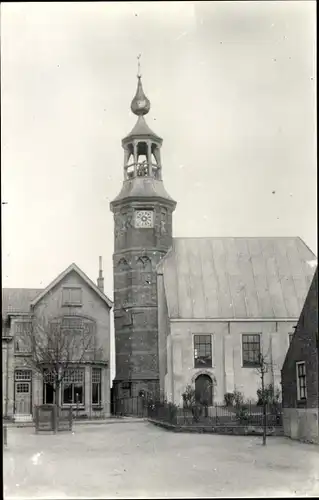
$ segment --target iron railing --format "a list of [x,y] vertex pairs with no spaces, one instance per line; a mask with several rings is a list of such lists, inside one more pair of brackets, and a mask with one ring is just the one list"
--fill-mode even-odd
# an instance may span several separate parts
[[[262,406],[258,406],[250,403],[245,405],[237,406],[214,405],[210,406],[197,405],[187,408],[182,408],[166,402],[164,403],[153,403],[148,406],[148,418],[176,425],[194,425],[217,426],[249,426],[260,427],[264,425],[264,411]],[[282,427],[282,409],[280,404],[275,405],[268,405],[266,408],[266,423],[267,427]]]

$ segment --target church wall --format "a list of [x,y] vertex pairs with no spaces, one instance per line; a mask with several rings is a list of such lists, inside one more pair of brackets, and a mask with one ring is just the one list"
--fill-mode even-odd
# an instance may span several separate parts
[[162,397],[164,397],[165,391],[165,377],[168,372],[168,365],[167,338],[169,334],[169,328],[168,313],[166,299],[164,291],[164,284],[163,275],[158,274],[157,279],[158,303],[158,339],[159,361],[160,387],[160,393]]
[[[257,390],[261,384],[260,376],[255,368],[243,367],[242,358],[242,334],[249,333],[261,333],[261,349],[271,366],[265,377],[265,384],[273,383],[280,388],[280,372],[289,344],[289,333],[293,332],[294,322],[273,322],[269,321],[251,322],[173,322],[171,324],[171,333],[167,338],[166,345],[168,360],[168,372],[165,378],[165,387],[166,397],[170,396],[174,403],[180,405],[182,401],[182,394],[188,384],[194,385],[196,377],[202,373],[210,375],[214,383],[213,401],[218,404],[223,403],[225,393],[237,390],[243,393],[245,398],[255,400],[257,399]],[[203,369],[194,368],[193,334],[212,334],[212,367]],[[170,356],[172,360],[170,369]]]

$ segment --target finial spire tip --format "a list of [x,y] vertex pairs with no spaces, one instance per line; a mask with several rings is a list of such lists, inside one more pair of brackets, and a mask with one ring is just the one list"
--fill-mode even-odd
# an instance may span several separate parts
[[137,77],[140,78],[141,78],[142,74],[141,73],[141,66],[140,61],[141,55],[140,53],[137,57],[138,64],[138,68]]

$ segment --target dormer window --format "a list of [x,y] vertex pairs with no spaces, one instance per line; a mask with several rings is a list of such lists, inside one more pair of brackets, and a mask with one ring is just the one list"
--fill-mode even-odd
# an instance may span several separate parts
[[82,306],[82,289],[79,287],[63,287],[62,292],[62,305],[65,306]]

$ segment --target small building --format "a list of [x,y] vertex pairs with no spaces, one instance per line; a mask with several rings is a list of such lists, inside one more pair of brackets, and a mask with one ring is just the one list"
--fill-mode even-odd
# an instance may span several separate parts
[[310,288],[282,368],[283,419],[285,435],[295,439],[319,444],[319,363],[318,330],[318,270],[317,268]]
[[263,353],[271,367],[266,375],[265,383],[280,389],[280,373],[289,345],[290,339],[296,325],[314,274],[312,263],[316,257],[299,237],[247,238],[173,238],[173,246],[157,266],[160,392],[163,398],[178,405],[182,404],[182,395],[188,384],[194,387],[199,399],[203,399],[210,405],[223,402],[225,393],[242,392],[247,399],[257,400],[257,390],[260,386],[260,376],[256,370],[259,360],[259,354]]
[[[34,405],[55,403],[57,398],[62,407],[75,407],[80,414],[89,415],[93,411],[109,417],[110,409],[110,313],[112,302],[104,293],[104,283],[100,261],[100,270],[97,287],[76,264],[72,264],[44,289],[28,289],[6,288],[2,289],[2,316],[3,418],[32,418]],[[25,342],[28,338],[32,339],[34,324],[48,325],[48,339],[58,327],[61,335],[71,344],[73,338],[79,339],[79,346],[84,334],[90,339],[90,345],[83,347],[74,358],[70,348],[70,362],[66,364],[62,382],[57,391],[50,373],[50,349],[47,345],[47,371],[45,379],[30,359],[35,351],[30,346],[31,342]]]

